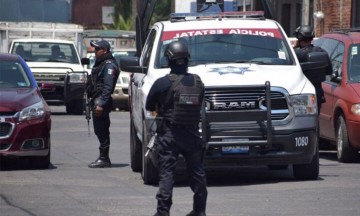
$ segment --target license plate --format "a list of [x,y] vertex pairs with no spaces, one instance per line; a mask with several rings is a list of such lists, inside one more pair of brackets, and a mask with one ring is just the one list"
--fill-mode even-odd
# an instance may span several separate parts
[[222,148],[222,153],[225,154],[247,154],[249,151],[249,146],[225,146],[223,147]]

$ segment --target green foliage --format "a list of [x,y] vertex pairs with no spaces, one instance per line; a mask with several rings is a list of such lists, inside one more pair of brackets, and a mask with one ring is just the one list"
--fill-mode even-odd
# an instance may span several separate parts
[[[114,18],[114,23],[113,25],[103,25],[103,28],[106,30],[113,29],[118,30],[122,30],[131,31],[133,26],[133,23],[134,19],[130,18],[126,19],[121,15],[119,13],[117,19]],[[118,21],[115,22],[115,20],[116,20]]]
[[[135,21],[135,16],[137,15],[132,14],[132,7],[134,6],[135,2],[134,0],[113,0],[114,2],[114,15],[113,13],[114,24],[112,25],[103,25],[104,29],[106,30],[110,29],[123,30],[133,30]],[[171,12],[171,1],[169,0],[158,0],[158,2],[155,8],[151,22],[151,24],[155,22],[168,19]]]
[[132,14],[132,1],[130,0],[113,0],[114,5],[114,9],[113,18],[114,24],[112,25],[102,25],[105,30],[113,29],[118,30],[124,30],[129,31],[133,29],[133,24],[134,20]]
[[167,0],[158,0],[158,4],[156,5],[152,19],[152,23],[159,21],[166,20],[168,20],[171,12],[171,1]]

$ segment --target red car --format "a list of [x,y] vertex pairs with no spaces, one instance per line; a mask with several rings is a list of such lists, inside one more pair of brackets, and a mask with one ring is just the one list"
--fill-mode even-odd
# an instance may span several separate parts
[[353,162],[359,159],[360,141],[360,33],[359,29],[347,29],[333,32],[324,35],[315,41],[314,44],[321,47],[327,51],[330,57],[333,69],[333,75],[322,84],[325,94],[326,102],[322,105],[319,118],[320,128],[320,137],[326,141],[337,146],[337,157],[340,162]]
[[[26,157],[30,159],[31,166],[38,168],[48,168],[50,161],[50,141],[51,119],[51,112],[40,91],[30,69],[22,58],[16,55],[0,53],[0,161],[5,163],[11,160],[5,160],[8,158]],[[50,85],[43,89],[52,87]]]

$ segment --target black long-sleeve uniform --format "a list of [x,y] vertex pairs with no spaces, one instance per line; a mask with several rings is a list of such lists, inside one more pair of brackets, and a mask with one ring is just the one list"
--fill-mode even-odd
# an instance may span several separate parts
[[[172,204],[172,195],[174,179],[174,175],[179,154],[183,155],[186,161],[186,165],[190,179],[190,187],[194,193],[193,200],[193,211],[205,213],[207,196],[206,175],[203,167],[202,158],[203,150],[198,125],[177,126],[173,126],[165,122],[162,126],[157,128],[158,138],[156,150],[159,170],[159,189],[156,196],[158,202],[157,207],[157,213],[160,215],[168,215]],[[170,88],[172,83],[168,77],[164,76],[155,81],[149,92],[145,106],[148,111],[157,111],[158,107],[162,106],[165,111],[173,108],[173,99],[166,100],[167,92]],[[182,67],[174,67],[170,73],[183,74],[182,84],[186,86],[192,86],[195,80],[191,74],[182,72],[188,68]],[[165,102],[167,104],[161,104]]]

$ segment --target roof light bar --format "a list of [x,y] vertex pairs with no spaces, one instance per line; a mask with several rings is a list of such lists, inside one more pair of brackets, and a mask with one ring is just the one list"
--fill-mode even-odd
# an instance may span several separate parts
[[170,21],[193,20],[219,19],[224,18],[264,18],[264,11],[241,11],[237,12],[218,12],[198,13],[172,13],[170,16]]

